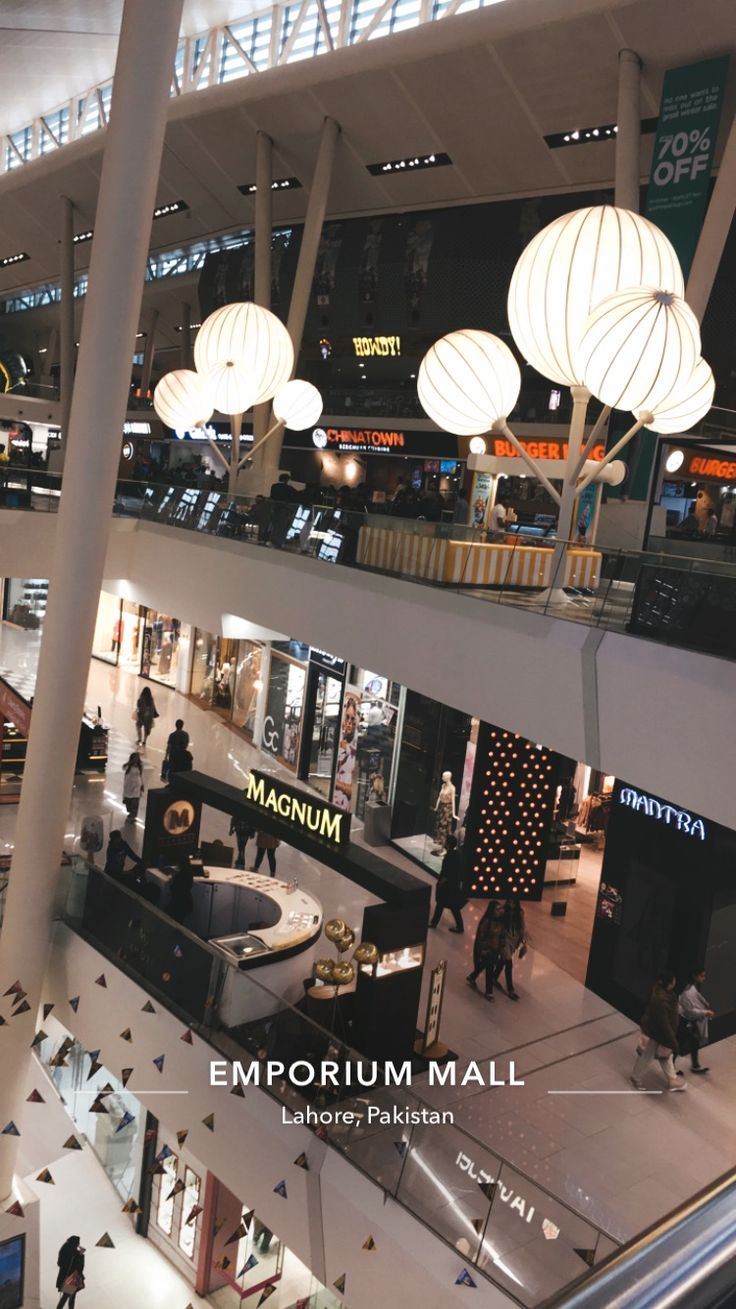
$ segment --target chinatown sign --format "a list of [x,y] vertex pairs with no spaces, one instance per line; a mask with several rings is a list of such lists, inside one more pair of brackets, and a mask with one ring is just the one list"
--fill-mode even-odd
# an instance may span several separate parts
[[336,448],[341,451],[360,452],[370,450],[403,449],[405,444],[405,435],[403,431],[372,429],[315,428],[312,435],[313,444],[318,449]]

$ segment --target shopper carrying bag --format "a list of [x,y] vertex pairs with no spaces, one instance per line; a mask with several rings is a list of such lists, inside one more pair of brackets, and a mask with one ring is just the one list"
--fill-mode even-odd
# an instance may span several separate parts
[[68,1304],[70,1309],[74,1309],[77,1294],[85,1288],[84,1275],[85,1251],[81,1245],[79,1236],[70,1236],[60,1249],[57,1258],[58,1274],[56,1280],[56,1289],[62,1293],[57,1305],[57,1309],[63,1309]]

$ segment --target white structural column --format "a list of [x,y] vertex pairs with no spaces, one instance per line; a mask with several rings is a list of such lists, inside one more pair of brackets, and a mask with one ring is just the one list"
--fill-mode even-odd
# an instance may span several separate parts
[[575,525],[572,520],[574,506],[577,494],[576,485],[577,479],[576,470],[579,463],[581,448],[584,442],[587,410],[590,394],[584,386],[570,386],[573,403],[573,410],[569,431],[566,469],[558,518],[557,539],[554,549],[551,575],[552,587],[541,595],[540,599],[564,603],[567,599],[563,589],[565,573],[565,557],[569,542],[575,541]]
[[619,53],[619,66],[616,145],[615,162],[615,205],[638,213],[640,206],[640,94],[641,61],[634,50],[622,49]]
[[724,150],[721,163],[697,246],[686,289],[686,299],[699,321],[703,319],[736,209],[736,116],[734,116]]
[[[2,1028],[2,1075],[0,1079],[0,1119],[3,1124],[18,1116],[45,970],[53,901],[67,820],[124,420],[169,97],[169,90],[182,13],[182,0],[156,0],[156,23],[151,23],[150,0],[125,0],[103,164],[78,365],[72,405],[64,483],[56,534],[54,570],[51,579],[5,916],[0,943],[0,993],[20,979],[31,1009]],[[11,1192],[17,1138],[0,1134],[0,1199]]]
[[[270,311],[272,286],[273,174],[273,142],[266,133],[258,131],[256,141],[255,247],[254,258],[254,298],[257,305]],[[253,468],[247,480],[255,489],[267,491],[274,480],[278,464],[278,458],[275,465],[267,443],[254,458]],[[254,412],[254,443],[262,439],[269,428],[271,408],[269,402],[255,407]]]
[[60,390],[62,445],[62,459],[65,453],[68,434],[74,379],[75,342],[74,281],[74,209],[71,199],[62,195],[61,233],[59,342],[60,346]]

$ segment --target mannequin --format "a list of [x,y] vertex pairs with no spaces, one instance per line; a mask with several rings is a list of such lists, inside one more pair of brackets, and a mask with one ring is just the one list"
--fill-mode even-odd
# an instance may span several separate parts
[[437,800],[434,807],[435,811],[434,847],[431,852],[434,856],[444,854],[446,846],[446,838],[451,833],[453,820],[457,823],[456,798],[456,789],[452,781],[452,775],[449,770],[442,773],[442,780]]

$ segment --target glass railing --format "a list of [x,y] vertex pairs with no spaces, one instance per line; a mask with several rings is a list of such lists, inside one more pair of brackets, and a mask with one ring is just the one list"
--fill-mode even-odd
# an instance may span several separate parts
[[[242,971],[222,953],[178,923],[136,890],[77,858],[63,869],[60,918],[162,1004],[193,1028],[230,1063],[239,1062],[246,1078],[268,1063],[283,1065],[283,1074],[261,1087],[290,1112],[341,1109],[344,1117],[327,1128],[328,1142],[446,1243],[476,1275],[486,1276],[526,1309],[531,1309],[575,1280],[586,1263],[592,1267],[618,1247],[618,1241],[502,1157],[497,1150],[454,1125],[430,1120],[437,1109],[412,1086],[360,1085],[359,1067],[366,1082],[376,1077],[376,1067],[329,1030],[267,988],[256,971]],[[337,1086],[322,1077],[322,1064],[328,1060],[338,1066]],[[315,1080],[304,1086],[305,1068],[315,1070]],[[331,1026],[335,1025],[333,1006],[329,1004]]]
[[[736,561],[713,559],[706,554],[674,555],[655,549],[636,551],[600,547],[579,541],[557,542],[545,519],[497,535],[426,517],[403,517],[396,505],[356,509],[354,497],[339,495],[335,503],[280,502],[261,496],[232,495],[220,487],[202,488],[120,480],[115,491],[114,514],[310,558],[323,563],[378,572],[418,584],[438,586],[487,602],[521,605],[528,611],[646,638],[735,660],[736,654]],[[0,505],[55,513],[59,505],[60,477],[6,465],[0,476]],[[447,514],[436,501],[412,507],[438,519]]]

